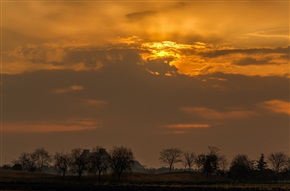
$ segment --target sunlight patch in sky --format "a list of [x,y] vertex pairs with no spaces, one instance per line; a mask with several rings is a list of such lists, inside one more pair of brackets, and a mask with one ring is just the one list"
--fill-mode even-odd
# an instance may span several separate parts
[[286,101],[278,100],[268,100],[270,101],[266,101],[258,104],[261,108],[264,108],[272,112],[277,113],[290,115],[290,103]]

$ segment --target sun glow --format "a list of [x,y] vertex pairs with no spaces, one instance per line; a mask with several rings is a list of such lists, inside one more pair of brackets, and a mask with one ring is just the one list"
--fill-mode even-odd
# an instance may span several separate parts
[[[207,66],[202,59],[194,55],[198,52],[209,51],[212,45],[200,42],[196,42],[192,44],[181,44],[171,41],[163,41],[161,42],[146,42],[141,45],[141,49],[145,50],[146,53],[141,54],[143,60],[147,62],[162,62],[170,66],[174,66],[179,74],[182,74],[194,76],[199,75],[203,69]],[[168,76],[173,76],[174,71],[168,71],[163,75]],[[150,73],[154,73],[154,71]]]
[[149,50],[151,53],[151,55],[145,59],[149,59],[168,58],[176,58],[180,57],[180,53],[179,49],[183,49],[187,47],[188,48],[190,48],[190,45],[185,45],[185,46],[171,41],[165,41],[161,42],[150,42],[142,44],[142,49]]

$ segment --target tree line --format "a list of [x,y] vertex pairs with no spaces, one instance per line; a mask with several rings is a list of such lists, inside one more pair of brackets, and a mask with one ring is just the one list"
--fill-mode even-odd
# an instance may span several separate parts
[[168,166],[170,173],[174,164],[179,163],[183,164],[185,170],[192,171],[195,164],[196,170],[203,173],[208,177],[212,175],[221,176],[227,177],[239,180],[258,180],[262,181],[269,180],[278,180],[282,178],[289,178],[290,174],[290,158],[283,152],[274,152],[266,155],[262,152],[257,160],[252,160],[245,154],[238,154],[229,162],[225,156],[225,155],[220,154],[218,147],[208,147],[209,151],[206,153],[202,153],[197,155],[192,152],[184,152],[178,148],[174,148],[164,149],[160,152],[160,156],[159,160],[164,164]]
[[[183,166],[184,171],[198,172],[206,175],[206,177],[215,176],[221,176],[239,180],[259,180],[263,181],[270,180],[277,180],[290,176],[290,158],[283,152],[274,152],[266,155],[262,152],[257,160],[252,160],[245,154],[238,154],[229,162],[225,155],[222,155],[217,147],[208,147],[208,152],[199,154],[198,155],[193,152],[184,152],[178,148],[169,148],[161,150],[159,158],[160,162],[167,167],[170,174],[173,170],[175,165],[179,163]],[[57,152],[53,155],[50,155],[48,151],[43,148],[37,148],[31,153],[23,152],[17,159],[13,161],[13,169],[34,172],[42,173],[45,167],[54,167],[61,173],[63,178],[70,172],[77,175],[80,179],[84,172],[88,172],[96,175],[100,180],[102,174],[109,172],[113,174],[119,183],[122,174],[127,171],[130,171],[135,161],[133,153],[130,148],[121,146],[119,147],[115,147],[108,152],[104,148],[97,146],[92,149],[92,152],[79,148],[75,148],[68,152]]]
[[77,174],[79,180],[85,171],[98,175],[98,179],[100,179],[102,174],[110,170],[116,177],[119,183],[121,176],[123,172],[129,171],[134,163],[134,159],[133,152],[128,148],[122,146],[118,147],[114,147],[109,154],[103,147],[97,146],[92,149],[92,153],[88,150],[83,150],[80,148],[75,148],[68,152],[57,152],[53,155],[50,155],[48,151],[43,148],[36,148],[34,152],[30,153],[25,152],[20,154],[17,160],[14,160],[12,169],[19,170],[42,173],[45,167],[55,167],[61,174],[64,179],[68,171],[74,174]]

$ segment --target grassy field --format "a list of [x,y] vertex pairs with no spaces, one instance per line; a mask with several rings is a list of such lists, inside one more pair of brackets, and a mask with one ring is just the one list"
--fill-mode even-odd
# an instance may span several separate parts
[[241,184],[230,182],[220,177],[215,177],[213,176],[209,178],[201,174],[197,173],[183,172],[168,174],[154,174],[132,173],[128,173],[123,177],[121,186],[116,186],[116,183],[111,175],[103,176],[101,181],[98,181],[95,176],[85,176],[78,180],[78,178],[74,176],[68,176],[64,181],[61,176],[56,175],[40,174],[19,171],[5,170],[0,170],[0,190],[48,190],[56,191],[61,190],[96,190],[113,191],[117,190],[134,191],[180,191],[220,191],[224,190],[231,191],[243,191],[258,190],[262,191],[271,190],[290,190],[290,184],[285,183],[249,184]]

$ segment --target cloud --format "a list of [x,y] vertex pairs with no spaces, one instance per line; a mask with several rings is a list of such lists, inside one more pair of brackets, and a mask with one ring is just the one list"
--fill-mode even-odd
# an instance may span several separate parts
[[61,88],[52,90],[52,93],[55,94],[62,94],[70,92],[79,91],[83,90],[84,89],[83,86],[75,85],[65,88]]
[[211,126],[210,124],[202,123],[182,123],[178,124],[171,124],[162,126],[162,127],[164,130],[159,133],[164,134],[173,134],[180,135],[185,134],[190,132],[190,130],[199,129],[206,129],[210,127]]
[[190,124],[176,124],[166,125],[163,127],[170,129],[192,129],[207,128],[211,126],[208,124],[202,124],[192,123]]
[[141,19],[145,19],[144,18],[153,16],[157,14],[157,12],[155,11],[142,11],[140,12],[136,12],[127,14],[126,17],[129,19],[137,21]]
[[247,58],[243,58],[233,62],[234,65],[246,66],[249,65],[263,65],[270,64],[271,58],[267,58],[266,56],[266,58],[258,59],[250,57],[245,57]]
[[212,120],[217,120],[236,119],[241,119],[255,116],[258,114],[253,111],[238,110],[224,111],[218,111],[213,109],[202,107],[184,107],[180,110],[186,113],[188,113],[192,115],[196,115],[200,117],[200,118]]
[[258,104],[259,107],[263,108],[275,113],[284,114],[290,115],[290,102],[286,101],[283,101],[275,99],[273,100],[265,101]]
[[[126,62],[133,64],[137,64],[142,62],[139,54],[137,53],[143,50],[133,49],[128,45],[116,43],[108,47],[88,46],[71,46],[66,44],[57,46],[53,44],[33,45],[29,45],[26,47],[19,47],[13,50],[6,52],[5,57],[6,61],[3,65],[3,69],[2,73],[13,74],[17,74],[25,72],[31,72],[41,70],[71,70],[75,71],[98,70],[109,65],[114,64],[120,64]],[[119,45],[122,47],[115,47]]]
[[40,70],[53,70],[94,71],[99,70],[110,65],[118,65],[130,63],[132,65],[141,65],[151,73],[165,76],[186,75],[193,77],[203,75],[209,75],[214,73],[239,74],[250,76],[277,76],[288,77],[290,76],[288,68],[289,47],[264,48],[250,49],[238,49],[218,47],[214,44],[202,42],[196,42],[189,44],[177,43],[172,41],[152,42],[148,42],[135,36],[128,38],[121,38],[117,41],[111,44],[104,46],[90,46],[86,45],[78,46],[71,46],[66,44],[57,46],[53,43],[40,45],[30,45],[26,47],[19,47],[11,51],[5,53],[3,68],[3,73],[14,74],[25,72],[30,72]]
[[[195,42],[191,44],[185,44],[168,41],[161,42],[145,42],[141,45],[141,49],[148,51],[140,54],[148,67],[149,64],[157,66],[157,63],[163,63],[176,68],[177,69],[171,71],[176,74],[192,76],[208,75],[220,72],[228,74],[240,74],[248,76],[270,76],[274,75],[286,77],[289,77],[288,62],[287,56],[289,53],[289,47],[267,48],[245,49],[239,49],[224,47],[219,47],[214,44],[199,42]],[[159,70],[150,69],[154,75],[155,72],[161,73]]]
[[86,118],[79,118],[75,119],[71,119],[64,121],[34,122],[29,121],[25,122],[5,122],[3,125],[3,130],[4,132],[15,133],[38,133],[59,132],[66,132],[85,131],[92,130],[98,128],[99,124],[94,120]]
[[200,53],[202,56],[211,58],[216,57],[223,56],[231,54],[268,54],[275,53],[283,55],[289,55],[290,46],[286,47],[270,48],[259,48],[241,49],[230,49],[214,50]]
[[257,31],[245,34],[248,36],[256,37],[269,38],[282,38],[286,40],[290,39],[289,38],[289,29],[285,28],[274,28],[270,29],[266,29],[261,31]]

